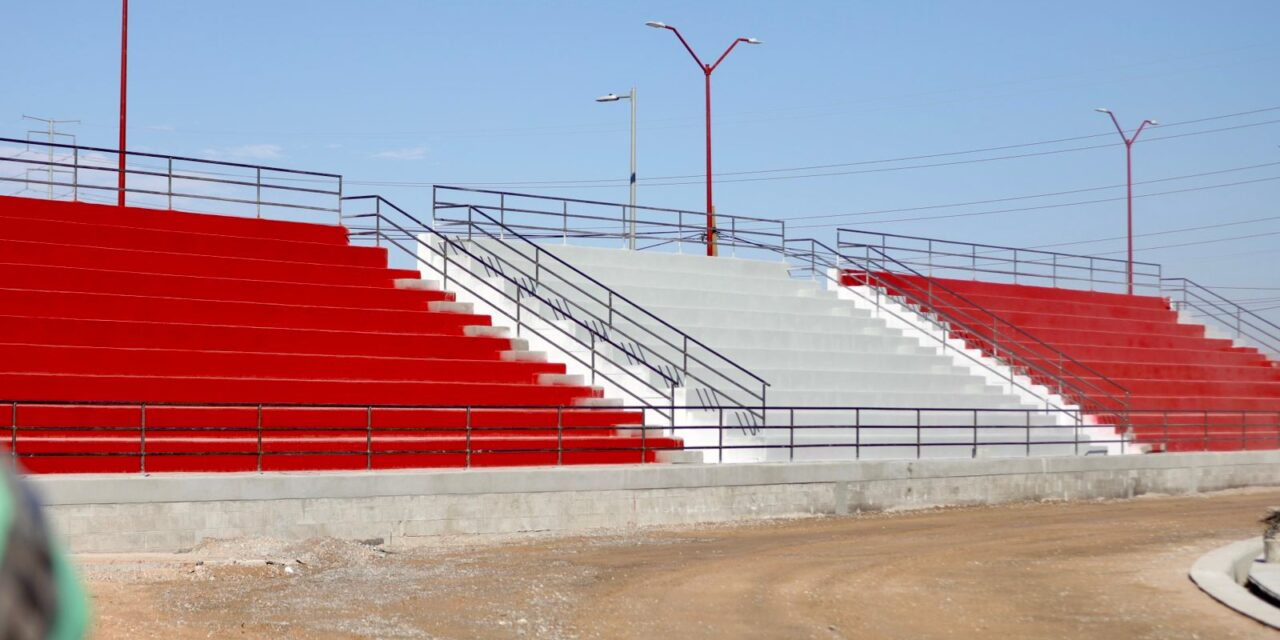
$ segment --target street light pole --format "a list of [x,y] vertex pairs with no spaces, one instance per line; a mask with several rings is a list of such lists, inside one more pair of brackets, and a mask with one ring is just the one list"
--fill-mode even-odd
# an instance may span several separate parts
[[645,24],[653,28],[666,29],[673,32],[692,57],[704,74],[705,80],[706,166],[707,256],[717,255],[716,242],[716,229],[714,219],[712,157],[711,102],[711,74],[739,43],[761,44],[760,40],[753,38],[736,38],[714,63],[705,65],[676,28],[661,22],[650,21]]
[[1127,288],[1129,296],[1134,294],[1133,264],[1134,263],[1133,234],[1132,153],[1132,146],[1146,125],[1159,125],[1155,120],[1145,119],[1140,125],[1132,136],[1127,136],[1114,114],[1107,108],[1098,108],[1094,111],[1107,114],[1111,119],[1117,131],[1124,142],[1126,149],[1127,195],[1127,235],[1128,249],[1127,272]]
[[636,146],[636,120],[637,106],[636,89],[633,85],[628,95],[620,96],[612,93],[595,99],[599,102],[614,102],[625,99],[629,100],[631,110],[630,117],[630,196],[629,200],[630,210],[628,248],[632,250],[636,249],[637,223],[636,195],[637,179]]
[[120,81],[120,88],[118,180],[118,206],[124,207],[126,196],[126,147],[127,113],[127,67],[128,55],[127,51],[128,35],[128,0],[122,0],[121,52]]

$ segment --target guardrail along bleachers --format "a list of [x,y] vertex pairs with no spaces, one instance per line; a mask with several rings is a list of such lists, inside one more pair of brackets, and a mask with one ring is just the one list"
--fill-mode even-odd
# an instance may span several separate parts
[[558,363],[540,361],[523,340],[511,337],[416,271],[388,268],[386,248],[353,246],[338,226],[0,196],[0,406],[5,445],[32,472],[100,472],[317,469],[641,462],[657,460],[654,449],[679,447],[675,440],[623,430],[643,421],[639,412],[621,410]]
[[[916,266],[949,274],[968,272],[971,278],[882,272],[872,277],[892,295],[897,289],[926,290],[940,303],[957,306],[979,305],[1072,358],[1062,365],[1086,381],[1102,374],[1125,388],[1131,396],[1127,419],[1135,443],[1151,443],[1157,451],[1268,449],[1280,446],[1280,365],[1259,349],[1243,343],[1271,344],[1275,336],[1266,322],[1190,282],[1160,277],[1158,266],[1139,264],[1138,295],[1124,293],[1126,265],[1118,261],[1023,250],[1018,263],[997,254],[1007,248],[968,244],[960,251],[942,247],[961,244],[931,240],[929,250],[913,249]],[[1022,337],[1006,332],[996,341],[990,332],[956,332],[956,337],[997,357],[1001,349]],[[889,252],[904,237],[844,231],[860,241],[873,234],[879,238],[865,246]],[[1238,331],[1233,337],[1195,320],[1229,316]],[[870,280],[866,272],[846,271],[845,284],[864,285]],[[848,251],[863,246],[850,241],[841,244]],[[1018,346],[1028,349],[1044,348],[1029,342]],[[1256,323],[1253,334],[1238,329]],[[1179,296],[1168,297],[1176,280]]]

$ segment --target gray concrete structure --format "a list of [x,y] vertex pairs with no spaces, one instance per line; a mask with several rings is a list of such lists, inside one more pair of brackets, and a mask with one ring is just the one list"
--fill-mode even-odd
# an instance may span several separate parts
[[1262,552],[1261,536],[1219,547],[1201,557],[1190,568],[1189,576],[1203,591],[1226,606],[1263,624],[1280,629],[1280,609],[1255,596],[1243,586]]
[[325,536],[353,539],[380,538],[392,545],[411,544],[444,535],[495,535],[537,531],[566,533],[594,529],[754,520],[766,518],[847,514],[861,511],[1004,503],[1017,501],[1122,498],[1149,493],[1182,494],[1239,487],[1280,485],[1280,451],[1258,452],[1004,459],[664,465],[329,473],[44,476],[32,478],[56,523],[76,552],[180,551],[208,538],[264,536],[292,539]]

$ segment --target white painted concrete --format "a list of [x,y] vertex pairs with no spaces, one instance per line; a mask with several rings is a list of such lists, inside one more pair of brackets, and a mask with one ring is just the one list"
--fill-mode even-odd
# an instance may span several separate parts
[[[1090,439],[1117,438],[1110,428],[1080,425],[1075,407],[942,333],[916,312],[890,301],[874,306],[846,288],[827,290],[816,282],[793,279],[786,263],[548,244],[547,250],[658,316],[612,317],[609,327],[622,341],[646,335],[639,327],[662,332],[662,320],[676,326],[768,382],[768,406],[1053,410],[1031,417],[1031,442],[1064,441],[1062,445],[1035,444],[1032,455],[1068,455],[1103,450],[1118,454],[1123,447],[1088,445]],[[790,414],[771,410],[763,423],[760,415],[734,414],[724,424],[747,427],[735,433],[677,429],[677,434],[693,447],[710,447],[729,442],[742,448],[708,460],[755,461],[779,459],[849,459],[856,453],[847,447],[807,447],[795,453],[750,448],[768,444],[841,444],[840,435],[868,446],[856,452],[857,457],[885,458],[915,457],[915,439],[956,442],[957,446],[931,449],[929,455],[972,455],[973,429],[935,429],[919,437],[914,430],[864,429],[854,436],[852,419],[832,420],[829,414],[802,412],[796,423],[830,425],[830,429],[787,430],[774,428],[792,424]],[[718,374],[731,368],[694,363],[684,370],[681,350],[652,342],[654,353],[668,358],[685,377],[682,386],[664,395],[626,381],[626,373],[643,378],[653,387],[664,387],[661,376],[640,366],[619,367],[612,380],[594,383],[637,402],[688,404],[751,404],[746,395]],[[543,258],[536,267],[528,258],[528,246],[476,240],[478,254],[500,256],[560,294],[557,304],[573,301],[603,317],[609,316],[605,302],[591,298],[598,291],[569,270]],[[548,340],[529,336],[536,349],[561,354],[564,361],[587,360],[591,350],[554,339],[558,330],[587,338],[589,330],[564,321],[541,327]],[[677,414],[675,424],[720,424],[718,417],[700,411]],[[927,415],[925,424],[971,425],[972,414]],[[983,447],[981,455],[1027,455],[1027,446]],[[980,411],[979,427],[1006,425],[1009,417]],[[976,434],[980,442],[1002,442],[1009,432],[989,428]],[[627,355],[605,344],[595,353],[626,363]],[[515,287],[495,277],[470,288],[503,287],[513,294]],[[915,417],[903,412],[884,418],[896,425]]]

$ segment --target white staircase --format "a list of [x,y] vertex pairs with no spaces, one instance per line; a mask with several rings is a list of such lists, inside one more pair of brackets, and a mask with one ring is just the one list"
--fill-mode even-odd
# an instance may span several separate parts
[[[1071,455],[1103,451],[1088,441],[1092,430],[1062,412],[1028,412],[1045,406],[959,361],[938,343],[925,340],[915,331],[894,326],[874,310],[845,299],[815,282],[791,278],[786,263],[548,244],[547,250],[767,381],[767,411],[699,411],[647,418],[651,423],[673,424],[688,448],[729,446],[722,455],[710,450],[706,460],[745,461],[1047,455]],[[718,372],[691,362],[681,386],[667,399],[620,376],[591,382],[638,402],[710,405],[749,404],[731,384],[721,384]],[[480,239],[477,253],[502,255],[531,275],[535,272],[524,246]],[[590,308],[595,303],[567,285],[569,270],[559,267],[551,289]],[[580,346],[524,335],[540,350],[584,355]],[[636,315],[613,319],[612,328],[626,335],[635,325],[657,326],[658,320]],[[631,373],[661,384],[661,377],[644,366],[627,365]],[[657,351],[680,363],[680,350],[658,344]],[[625,364],[626,355],[605,344],[600,351]],[[590,332],[561,319],[560,326],[583,335]],[[754,446],[795,444],[795,448],[764,449]],[[513,287],[495,276],[488,282]],[[570,373],[591,374],[571,367]]]

